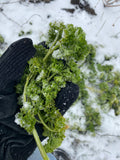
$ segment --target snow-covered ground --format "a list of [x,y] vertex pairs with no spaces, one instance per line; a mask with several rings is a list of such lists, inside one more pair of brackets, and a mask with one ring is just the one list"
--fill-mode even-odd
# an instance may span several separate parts
[[[97,51],[96,60],[101,63],[104,59],[104,56],[107,55],[111,56],[114,55],[118,58],[114,59],[113,57],[109,63],[110,64],[114,65],[114,70],[120,70],[120,7],[103,7],[103,0],[87,0],[95,10],[97,16],[90,15],[85,11],[80,10],[78,7],[73,14],[62,10],[62,8],[75,8],[75,6],[70,4],[70,0],[55,0],[50,3],[39,3],[35,4],[27,2],[20,2],[16,0],[0,0],[0,33],[4,38],[6,43],[7,43],[6,47],[10,45],[13,42],[23,37],[28,37],[32,39],[34,44],[46,39],[46,35],[50,22],[57,20],[58,21],[63,21],[65,24],[70,23],[82,27],[86,34],[86,38],[88,42],[96,46],[97,46]],[[120,160],[120,116],[115,116],[113,109],[108,114],[102,114],[102,124],[99,130],[100,131],[96,131],[96,135],[92,135],[91,133],[87,133],[84,135],[74,131],[66,130],[66,137],[63,142],[61,146],[64,149],[69,152],[73,160]],[[72,111],[77,117],[82,115],[81,103],[79,102],[71,107],[69,112],[65,114],[65,117],[69,117]],[[37,149],[34,154],[28,160],[39,160],[39,153]],[[32,34],[19,37],[18,34],[22,31],[27,32],[32,30]],[[78,119],[70,121],[73,122],[79,123]]]

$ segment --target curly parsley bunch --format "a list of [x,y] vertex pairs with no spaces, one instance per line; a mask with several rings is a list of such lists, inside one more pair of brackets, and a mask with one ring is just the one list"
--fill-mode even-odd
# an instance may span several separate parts
[[35,57],[29,60],[28,65],[22,78],[20,83],[17,86],[17,93],[20,93],[19,101],[22,106],[19,113],[16,116],[19,123],[29,134],[34,134],[35,128],[35,123],[39,123],[43,126],[44,130],[43,135],[49,138],[48,139],[47,143],[44,147],[46,152],[51,152],[61,144],[64,138],[64,135],[66,128],[65,120],[58,110],[55,105],[55,100],[59,91],[66,86],[66,82],[69,81],[74,83],[80,86],[81,79],[80,76],[80,70],[78,66],[83,63],[88,55],[91,54],[92,48],[91,50],[91,45],[88,45],[85,39],[85,34],[80,27],[75,27],[71,24],[65,25],[63,23],[59,23],[55,22],[56,23],[50,23],[48,34],[48,39],[46,42],[49,48],[47,49],[40,45],[35,45],[36,53]]

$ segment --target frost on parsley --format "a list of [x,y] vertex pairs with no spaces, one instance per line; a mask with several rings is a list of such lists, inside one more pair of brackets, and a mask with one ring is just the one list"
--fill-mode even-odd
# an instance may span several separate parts
[[[29,134],[32,134],[36,124],[43,126],[43,136],[48,137],[47,143],[44,147],[46,152],[52,152],[56,148],[60,146],[65,136],[66,125],[65,118],[61,115],[59,111],[55,105],[55,100],[59,91],[66,86],[66,82],[72,82],[78,85],[80,89],[79,95],[79,99],[84,107],[84,111],[86,131],[94,132],[101,124],[101,116],[98,109],[93,107],[90,100],[90,96],[88,91],[96,93],[96,97],[95,101],[103,110],[107,110],[114,109],[116,115],[120,115],[120,93],[119,89],[120,81],[120,73],[112,71],[114,66],[110,65],[106,65],[98,64],[95,59],[96,54],[96,50],[92,45],[87,43],[84,32],[81,27],[76,27],[71,24],[66,25],[61,22],[55,22],[50,24],[47,36],[46,45],[47,43],[47,49],[40,45],[35,45],[36,51],[36,55],[28,61],[28,64],[22,77],[20,83],[16,87],[16,91],[19,96],[18,101],[21,107],[19,113],[17,113],[16,118],[17,123],[21,125]],[[89,71],[88,73],[84,71],[84,67]],[[80,128],[77,125],[76,128]]]
[[[36,124],[42,125],[44,130],[43,136],[48,137],[47,144],[43,147],[45,147],[46,152],[52,152],[55,148],[59,147],[63,140],[65,136],[65,132],[66,128],[65,120],[58,110],[55,105],[55,100],[59,91],[66,86],[66,82],[72,82],[76,84],[81,87],[82,78],[80,69],[79,65],[84,63],[89,55],[92,54],[92,47],[87,42],[85,38],[85,34],[82,29],[83,28],[73,26],[72,24],[64,25],[65,24],[56,22],[54,23],[50,23],[49,29],[47,37],[48,37],[46,43],[48,47],[47,49],[40,45],[35,45],[36,50],[36,54],[33,58],[28,61],[28,66],[27,66],[19,84],[16,87],[16,91],[19,95],[19,104],[21,105],[20,112],[16,116],[21,126],[26,129],[29,134],[32,134]],[[82,97],[81,93],[79,97]]]

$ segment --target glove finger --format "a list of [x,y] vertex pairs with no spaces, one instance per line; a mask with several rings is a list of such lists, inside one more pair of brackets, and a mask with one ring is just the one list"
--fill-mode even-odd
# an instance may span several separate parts
[[33,46],[32,40],[27,38],[23,38],[23,39],[17,41],[10,45],[8,49],[5,52],[0,58],[0,91],[1,93],[4,89],[5,92],[8,87],[8,93],[11,87],[12,89],[13,87],[17,81],[19,81],[23,73],[26,66],[28,60],[33,57],[36,51],[34,47]]
[[56,107],[57,107],[62,115],[64,115],[64,114],[75,101],[78,97],[79,93],[79,89],[78,85],[75,84],[71,82],[67,82],[66,85],[66,87],[61,89],[61,90],[58,94],[56,99],[55,100]]

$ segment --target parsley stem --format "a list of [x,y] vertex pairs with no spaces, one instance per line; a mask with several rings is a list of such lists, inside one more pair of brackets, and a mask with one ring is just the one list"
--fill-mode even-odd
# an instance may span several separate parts
[[[33,135],[35,140],[40,152],[43,159],[44,160],[49,160],[49,159],[45,151],[43,146],[42,145],[38,134],[35,128],[34,128],[32,132]],[[26,90],[29,82],[32,77],[32,75],[29,75],[26,80],[25,87],[24,85],[23,97],[23,101],[26,102],[27,101],[26,98]]]
[[34,128],[32,132],[37,145],[43,159],[44,160],[49,160],[49,159],[44,149],[44,147],[43,147],[38,134],[35,128]]
[[49,82],[56,74],[57,73],[53,73],[48,79]]
[[26,80],[25,87],[24,85],[23,97],[23,101],[26,102],[27,101],[26,98],[26,93],[27,87],[29,82],[32,77],[32,75],[29,75]]
[[58,40],[59,36],[59,32],[58,32],[56,37],[51,47],[52,49],[53,47],[54,46],[55,46]]
[[59,47],[59,45],[57,45],[52,49],[53,48],[49,49],[49,50],[45,57],[44,57],[43,61],[44,63],[49,56],[50,55],[54,52],[54,50],[58,49]]
[[[56,45],[57,42],[59,37],[59,32],[57,34],[56,38],[55,39],[47,54],[46,54],[46,56],[44,57],[43,62],[46,61],[47,58],[49,57],[49,55],[53,53],[53,51],[59,48],[59,45]],[[55,45],[56,45],[56,46]],[[54,46],[55,46],[55,47]],[[54,47],[54,48],[53,48]]]
[[38,116],[40,120],[44,127],[48,129],[49,131],[54,132],[59,132],[54,130],[53,130],[46,125],[43,120],[39,112],[38,115]]
[[104,92],[98,89],[96,89],[92,87],[86,86],[86,89],[87,87],[90,91],[101,94]]

